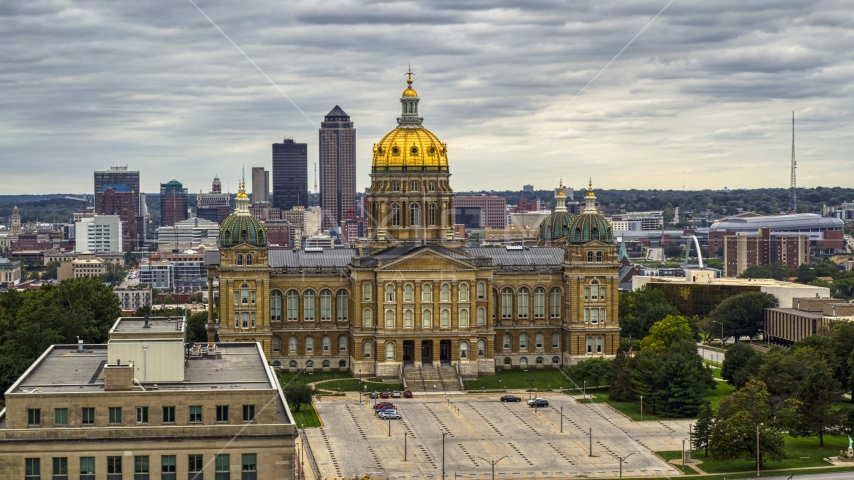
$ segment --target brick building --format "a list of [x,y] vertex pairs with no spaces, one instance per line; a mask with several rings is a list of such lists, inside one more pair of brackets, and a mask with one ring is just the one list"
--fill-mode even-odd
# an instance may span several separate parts
[[790,269],[796,269],[803,264],[808,264],[810,257],[810,244],[808,235],[772,234],[769,228],[760,228],[757,234],[741,233],[724,237],[724,275],[728,277],[735,277],[741,274],[750,266],[767,265],[777,262],[781,263]]
[[122,252],[134,251],[140,245],[139,230],[137,220],[138,193],[126,184],[105,184],[95,197],[95,214],[100,215],[118,215],[122,224]]

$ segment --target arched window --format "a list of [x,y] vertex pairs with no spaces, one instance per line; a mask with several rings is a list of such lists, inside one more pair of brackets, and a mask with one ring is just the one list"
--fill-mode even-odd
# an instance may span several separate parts
[[587,252],[587,259],[588,263],[593,263],[594,255],[592,251],[588,251],[590,252]]
[[590,300],[595,301],[597,301],[599,297],[599,285],[598,281],[594,280],[593,280],[590,285]]
[[556,356],[554,357],[552,357],[552,363],[556,365],[560,363],[560,358]]
[[298,366],[298,365],[297,361],[293,360],[289,362],[289,367],[292,368],[297,368]]
[[394,311],[392,310],[387,310],[385,313],[385,327],[388,328],[394,328],[395,326],[395,318]]
[[307,362],[306,360],[306,368],[313,368],[314,366],[314,362],[312,360],[308,360]]
[[372,285],[369,283],[364,283],[362,287],[363,295],[363,301],[371,301],[372,299]]
[[596,262],[598,263],[602,263],[603,259],[603,252],[601,251],[597,251],[596,254]]
[[246,265],[249,266],[253,265],[253,262],[254,258],[253,254],[247,254],[246,257]]
[[270,309],[271,321],[276,322],[280,322],[282,319],[282,296],[281,291],[275,290],[271,292],[270,299]]
[[521,319],[528,319],[528,310],[529,292],[527,288],[522,288],[518,291],[517,298],[517,317]]
[[330,366],[330,361],[328,360],[324,360],[322,363],[322,367],[325,368],[329,368]]
[[428,225],[433,226],[435,226],[436,222],[435,220],[436,216],[436,204],[432,202],[429,206],[428,215]]
[[321,338],[322,352],[329,352],[331,349],[331,341],[329,336],[325,335]]
[[461,283],[459,289],[459,301],[463,301],[464,302],[469,300],[468,295],[468,284],[464,283]]
[[313,337],[309,336],[305,338],[305,349],[306,353],[310,353],[314,351],[314,341]]
[[313,291],[308,290],[303,293],[303,321],[307,321],[312,322],[315,320],[315,295]]
[[537,357],[536,359],[536,363],[537,365],[541,365],[544,364],[544,358],[542,357]]
[[432,312],[429,310],[425,310],[423,311],[422,312],[422,328],[431,328],[432,326]]
[[372,312],[370,308],[366,309],[364,309],[363,314],[363,327],[372,327]]
[[244,262],[244,258],[243,254],[237,254],[235,258],[236,262],[236,265],[242,266]]
[[407,284],[405,285],[404,286],[404,302],[412,302],[413,300],[413,287],[411,284]]
[[331,291],[327,290],[322,290],[320,294],[320,317],[321,321],[331,321],[332,317],[332,295]]
[[540,319],[544,318],[545,310],[545,289],[539,287],[534,290],[534,319]]
[[337,294],[336,300],[337,312],[337,321],[348,321],[348,292],[344,290],[339,290]]
[[559,333],[555,332],[551,334],[551,342],[552,348],[556,349],[560,347],[560,337]]
[[512,338],[510,334],[506,332],[503,336],[503,350],[507,350],[511,349],[512,342]]
[[468,342],[464,341],[462,341],[459,345],[459,359],[464,360],[468,359]]
[[450,327],[450,311],[444,308],[441,312],[441,327]]
[[400,208],[399,204],[395,203],[393,203],[391,209],[392,207],[392,225],[395,226],[399,226],[400,224]]
[[385,346],[385,355],[386,361],[393,361],[395,357],[395,344],[393,343],[386,343]]
[[289,338],[288,345],[288,349],[289,353],[294,353],[294,355],[297,351],[297,348],[298,340],[296,336],[292,336]]
[[445,302],[449,302],[450,300],[450,285],[446,283],[445,283],[441,285],[441,292],[440,301]]
[[512,363],[511,359],[509,357],[505,357],[503,360],[503,364],[506,365],[511,365]]
[[468,310],[464,309],[459,311],[459,326],[462,327],[468,327],[468,319],[469,315],[468,314]]
[[338,348],[339,352],[345,352],[347,349],[347,336],[345,335],[340,335],[338,339]]
[[478,326],[486,325],[485,324],[485,311],[484,307],[478,307],[476,315],[477,315],[476,321]]
[[561,310],[561,291],[557,288],[553,288],[550,292],[549,304],[550,310],[550,318],[559,318]]
[[249,304],[249,288],[248,284],[245,283],[241,285],[241,303],[244,304]]
[[501,293],[501,305],[502,319],[512,319],[512,300],[513,294],[511,288],[504,288]]
[[478,357],[485,357],[486,345],[486,340],[484,339],[479,339],[477,343],[478,351]]
[[414,192],[418,191],[419,190],[418,186],[419,188],[418,182],[414,181],[412,181],[410,186],[410,190]]
[[535,336],[535,347],[538,349],[542,349],[544,345],[544,337],[543,333],[537,333]]
[[387,284],[385,287],[385,301],[388,302],[394,302],[394,286],[391,284]]
[[423,284],[422,289],[422,301],[425,302],[432,302],[432,286],[429,284]]
[[586,338],[587,354],[592,354],[593,352],[593,337],[591,336],[587,336]]
[[272,349],[273,352],[280,352],[281,350],[281,341],[280,337],[276,336],[273,336],[271,341]]
[[484,300],[485,298],[485,283],[483,282],[478,282],[476,286],[476,291],[477,299],[480,300]]
[[416,226],[420,225],[419,218],[420,220],[420,209],[419,205],[415,203],[410,203],[410,226]]
[[406,310],[404,313],[404,328],[412,328],[413,326],[413,314],[412,310]]
[[281,362],[277,360],[275,361],[273,361],[273,366],[276,367],[281,367]]
[[520,334],[519,339],[519,343],[520,351],[526,351],[528,346],[528,334],[524,332]]
[[520,367],[522,368],[526,368],[528,364],[528,361],[526,357],[521,357],[520,360]]
[[339,369],[342,369],[347,367],[347,361],[342,359],[342,360],[339,361],[338,365]]
[[599,354],[603,354],[604,338],[603,336],[599,336],[598,335],[596,344],[597,348],[596,353]]
[[368,359],[372,358],[372,342],[366,340],[363,344],[363,354],[364,358]]
[[298,293],[292,290],[287,293],[287,321],[298,321],[299,303]]

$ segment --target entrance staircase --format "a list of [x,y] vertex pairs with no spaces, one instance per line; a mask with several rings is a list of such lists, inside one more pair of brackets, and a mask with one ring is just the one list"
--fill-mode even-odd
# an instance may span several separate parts
[[413,392],[435,392],[437,393],[450,391],[457,392],[461,391],[460,380],[455,368],[449,365],[435,366],[426,364],[421,368],[410,366],[404,367],[404,376],[407,388]]

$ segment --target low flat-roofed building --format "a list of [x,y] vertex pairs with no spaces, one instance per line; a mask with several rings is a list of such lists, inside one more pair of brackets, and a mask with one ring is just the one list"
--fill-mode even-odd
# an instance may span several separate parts
[[785,307],[781,304],[780,308],[765,309],[765,321],[764,328],[769,338],[770,343],[785,346],[789,346],[801,339],[817,333],[829,331],[835,322],[845,322],[854,321],[854,304],[839,299],[823,297],[792,298],[791,308]]
[[667,300],[675,306],[685,316],[706,316],[725,299],[738,294],[751,291],[760,291],[773,295],[778,299],[779,305],[790,305],[793,299],[812,296],[828,297],[831,291],[827,288],[770,279],[714,278],[720,271],[712,270],[693,270],[685,269],[685,277],[664,277],[636,276],[632,277],[632,291],[641,288],[645,285],[663,292]]
[[0,257],[0,285],[4,285],[8,287],[14,286],[19,284],[21,280],[21,262],[9,260],[9,259]]
[[92,277],[99,276],[107,273],[107,262],[89,252],[84,252],[79,254],[77,258],[71,262],[71,278]]
[[203,473],[196,478],[229,478],[294,479],[294,439],[298,433],[274,372],[258,343],[207,344],[184,347],[184,318],[119,318],[109,333],[107,345],[53,345],[5,392],[6,408],[0,412],[0,471],[3,478],[73,478],[100,479],[108,478],[165,479],[193,478],[196,472]]

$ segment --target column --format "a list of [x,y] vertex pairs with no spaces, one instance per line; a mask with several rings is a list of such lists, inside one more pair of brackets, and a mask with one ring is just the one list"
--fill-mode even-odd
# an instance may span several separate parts
[[216,328],[214,322],[213,313],[213,309],[214,305],[213,300],[213,277],[208,276],[208,302],[207,306],[208,310],[207,331],[207,342],[215,342]]

